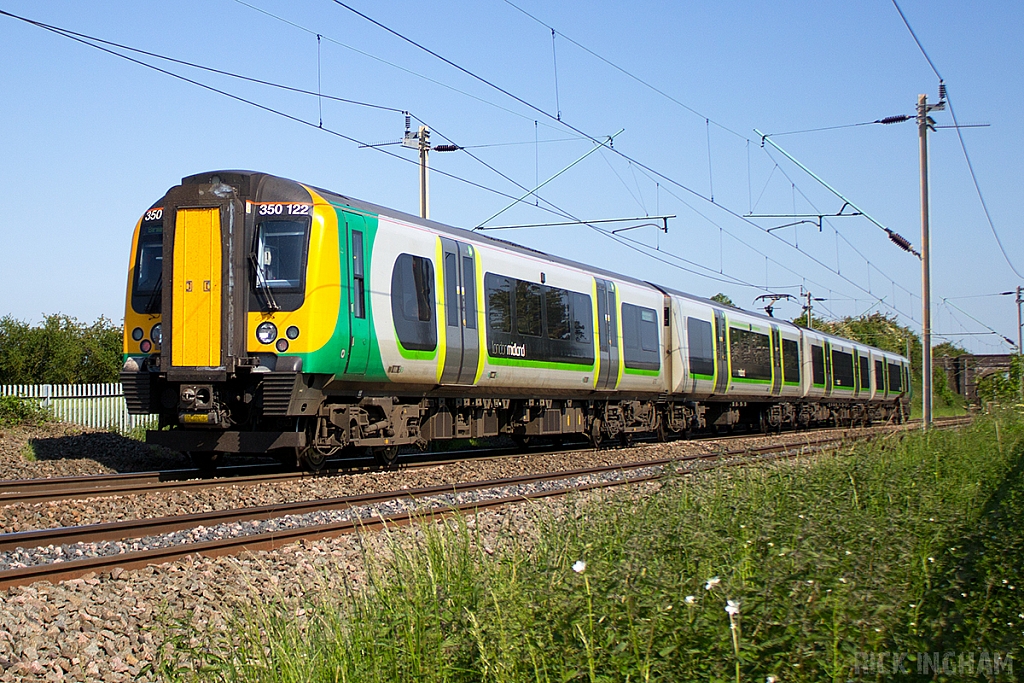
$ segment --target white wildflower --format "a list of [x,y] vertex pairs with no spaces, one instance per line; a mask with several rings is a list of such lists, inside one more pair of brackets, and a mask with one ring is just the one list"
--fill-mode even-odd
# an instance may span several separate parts
[[1008,580],[1004,579],[1003,578],[1002,583],[1005,584],[1003,585],[1008,584]]
[[727,605],[724,610],[731,616],[739,615],[740,609],[740,600],[727,600]]
[[578,574],[582,574],[585,570],[587,565],[585,561],[581,560],[577,560],[572,566],[572,570]]
[[935,558],[930,556],[929,555],[928,560],[930,563],[934,563],[935,562]]
[[766,683],[776,683],[777,680],[775,676],[769,674],[766,678]]
[[768,546],[770,547],[774,547],[774,543],[772,542],[768,542]]
[[806,581],[807,585],[812,585],[814,584],[814,580],[808,580]]
[[846,584],[847,583],[847,579],[844,577],[840,577],[839,579],[840,583]]
[[852,555],[852,552],[848,550],[844,552],[847,556]]
[[720,583],[720,579],[717,575],[706,581],[705,589],[709,591]]
[[803,519],[805,519],[804,515],[799,513],[798,518]]
[[695,603],[695,596],[693,595],[689,595],[684,598],[684,600],[685,604],[690,605],[696,604]]

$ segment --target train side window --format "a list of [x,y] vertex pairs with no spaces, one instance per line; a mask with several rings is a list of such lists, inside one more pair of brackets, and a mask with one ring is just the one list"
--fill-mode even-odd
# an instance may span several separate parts
[[852,354],[832,349],[833,382],[835,386],[853,388],[855,383],[854,376],[853,358]]
[[714,352],[712,324],[708,321],[688,316],[687,321],[687,337],[689,353],[690,374],[695,375],[701,375],[710,378],[714,373]]
[[589,295],[578,293],[572,293],[573,303],[573,342],[580,344],[590,344],[592,339],[590,331],[593,323],[593,309],[591,299]]
[[796,340],[782,339],[783,366],[784,381],[788,383],[799,383],[801,380],[801,367],[799,349],[799,345]]
[[885,392],[884,379],[884,366],[882,361],[877,360],[874,362],[875,374],[875,381],[876,391],[881,392]]
[[812,345],[811,349],[812,371],[812,382],[816,385],[825,385],[825,372],[823,347],[818,345]]
[[436,348],[437,338],[436,326],[434,320],[434,275],[432,263],[429,259],[408,254],[401,254],[396,261],[392,276],[392,311],[397,337],[403,347],[410,350],[431,351]]
[[555,288],[547,288],[543,291],[546,320],[546,336],[553,340],[570,341],[572,320],[570,313],[570,293],[566,290]]
[[889,387],[890,393],[898,393],[902,391],[902,373],[900,365],[895,363],[888,363]]
[[865,390],[870,389],[869,364],[869,359],[865,356],[859,356],[860,376],[860,389]]
[[657,313],[652,309],[640,308],[640,341],[641,349],[646,352],[658,352],[659,349],[658,336]]
[[621,320],[623,340],[623,358],[626,368],[655,370],[660,369],[660,363],[658,339],[658,320],[657,313],[652,309],[626,303],[622,303]]
[[363,247],[363,232],[356,230],[352,230],[353,268],[354,291],[353,294],[353,313],[356,318],[366,318],[365,303],[365,281]]
[[770,339],[768,335],[748,330],[730,327],[729,332],[729,344],[733,379],[764,380],[770,380],[772,376],[772,368],[770,356]]
[[540,337],[542,325],[541,320],[542,298],[540,285],[524,281],[516,280],[515,289],[515,315],[517,332],[522,335]]
[[485,277],[486,300],[488,323],[491,330],[498,332],[511,333],[511,282],[509,278],[488,273]]
[[469,257],[463,257],[464,298],[465,318],[465,327],[468,329],[476,329],[477,323],[476,318],[475,267],[474,260]]

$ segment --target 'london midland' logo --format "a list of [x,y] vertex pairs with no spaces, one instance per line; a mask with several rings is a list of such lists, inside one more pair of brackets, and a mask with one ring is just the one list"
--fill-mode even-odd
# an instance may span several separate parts
[[525,344],[509,343],[511,344],[492,343],[491,355],[496,357],[500,356],[518,358],[526,358],[526,349]]

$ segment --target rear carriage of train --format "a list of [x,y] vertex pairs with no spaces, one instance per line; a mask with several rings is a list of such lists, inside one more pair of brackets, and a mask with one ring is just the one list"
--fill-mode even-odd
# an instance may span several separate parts
[[897,354],[815,330],[803,330],[804,367],[806,372],[805,397],[815,401],[815,421],[827,420],[856,423],[868,423],[873,420],[904,419],[907,414],[906,402],[909,398],[909,360]]

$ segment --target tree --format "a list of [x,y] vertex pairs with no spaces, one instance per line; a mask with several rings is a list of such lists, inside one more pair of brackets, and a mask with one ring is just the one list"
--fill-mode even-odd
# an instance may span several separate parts
[[91,324],[80,323],[76,318],[61,314],[53,314],[46,317],[40,326],[33,327],[10,316],[0,317],[0,384],[33,384],[48,383],[57,384],[116,382],[122,359],[122,328],[103,316]]
[[723,293],[719,292],[712,296],[710,300],[727,306],[736,307],[735,303],[731,299],[730,297]]

